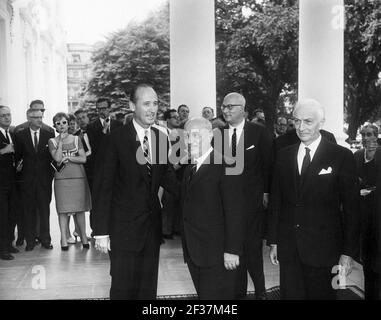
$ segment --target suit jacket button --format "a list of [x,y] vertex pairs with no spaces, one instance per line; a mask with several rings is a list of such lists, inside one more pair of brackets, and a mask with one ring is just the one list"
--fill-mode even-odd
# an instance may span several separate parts
[[301,226],[298,224],[296,224],[295,227],[297,229]]

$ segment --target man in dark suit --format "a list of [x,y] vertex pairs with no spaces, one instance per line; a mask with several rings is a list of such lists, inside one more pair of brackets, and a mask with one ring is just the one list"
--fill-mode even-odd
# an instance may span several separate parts
[[[227,126],[222,129],[223,141],[227,141],[222,144],[230,149],[223,151],[225,155],[229,154],[234,157],[241,157],[244,164],[244,169],[242,173],[244,186],[245,204],[248,215],[248,220],[246,234],[245,249],[242,262],[246,269],[242,274],[242,278],[239,289],[241,298],[246,296],[247,288],[247,271],[248,271],[254,283],[256,299],[266,299],[265,280],[263,266],[264,211],[267,207],[269,199],[269,189],[270,175],[273,158],[273,140],[271,135],[265,126],[250,122],[245,121],[245,99],[241,94],[235,93],[229,93],[224,99],[221,109]],[[240,149],[244,153],[236,152]]]
[[35,245],[37,216],[37,210],[39,215],[39,239],[43,247],[47,249],[52,249],[49,224],[50,206],[52,188],[53,170],[50,164],[52,159],[48,149],[48,140],[54,137],[54,134],[42,128],[42,122],[43,114],[40,110],[28,109],[27,116],[29,120],[29,127],[15,134],[16,144],[16,158],[17,162],[22,161],[22,168],[20,174],[21,186],[24,202],[24,217],[25,235],[27,243],[26,251],[32,251]]
[[[96,102],[96,106],[99,116],[95,121],[88,124],[86,130],[91,150],[91,158],[87,166],[87,174],[89,177],[88,183],[92,193],[92,201],[98,196],[100,191],[94,187],[95,182],[93,181],[96,173],[98,178],[101,176],[100,172],[103,167],[104,160],[106,156],[106,148],[108,144],[110,133],[122,125],[119,121],[114,120],[110,118],[111,104],[110,100],[106,98],[99,98]],[[90,225],[93,230],[93,213],[95,206],[93,202],[93,209],[90,215]],[[96,184],[100,186],[100,183]]]
[[278,154],[272,187],[270,211],[268,243],[271,245],[270,258],[273,264],[280,262],[280,286],[282,299],[334,299],[334,265],[339,268],[341,276],[348,275],[352,267],[352,257],[356,254],[359,234],[359,188],[355,161],[352,151],[327,141],[321,137],[320,130],[324,122],[324,109],[317,101],[310,99],[298,101],[293,112],[297,134],[301,142],[281,150]]
[[187,167],[184,174],[181,197],[183,224],[183,248],[185,260],[187,264],[198,295],[200,299],[237,299],[237,292],[236,288],[240,279],[241,258],[243,254],[245,236],[246,218],[244,195],[244,186],[241,181],[243,176],[230,174],[223,162],[222,156],[215,152],[211,146],[211,141],[213,137],[212,124],[204,118],[196,118],[190,120],[184,125],[189,141],[192,164]]
[[[24,229],[22,218],[24,215],[24,205],[22,197],[20,174],[19,172],[16,172],[16,192],[19,196],[15,209],[17,213],[16,215],[17,233],[17,238],[16,245],[20,247],[23,243],[25,238]],[[29,105],[29,109],[40,111],[44,114],[45,110],[44,101],[36,99],[32,101]],[[29,127],[30,122],[28,118],[27,121],[19,125],[14,128],[14,132],[15,134]],[[43,122],[42,124],[42,128],[47,131],[55,135],[55,130]],[[39,223],[37,223],[37,229],[36,233],[37,235],[36,239],[36,243],[39,243]],[[37,222],[39,219],[39,213],[37,213]]]
[[14,259],[11,253],[18,253],[18,250],[12,246],[13,237],[12,232],[14,231],[15,211],[15,175],[16,174],[15,163],[14,136],[12,132],[10,132],[11,118],[11,112],[8,107],[0,105],[0,259],[6,260],[10,260]]
[[180,193],[173,170],[168,163],[168,137],[153,126],[158,108],[158,98],[156,93],[150,85],[141,84],[137,86],[130,96],[131,107],[134,111],[133,121],[114,131],[110,137],[101,177],[94,180],[99,193],[95,200],[95,209],[93,213],[94,231],[96,242],[95,247],[105,253],[110,250],[111,273],[112,280],[110,294],[110,299],[156,299],[159,253],[162,229],[158,191],[160,186],[171,190],[175,193]]
[[[275,139],[275,150],[278,151],[283,148],[293,145],[300,142],[295,129],[291,129],[284,134],[279,136]],[[321,136],[328,141],[335,144],[337,143],[335,138],[333,134],[325,130],[321,129],[320,132]]]

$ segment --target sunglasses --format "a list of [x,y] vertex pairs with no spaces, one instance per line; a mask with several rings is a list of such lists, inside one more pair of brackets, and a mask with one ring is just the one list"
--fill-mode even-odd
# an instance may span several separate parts
[[60,122],[55,122],[56,127],[57,126],[61,125],[65,125],[69,123],[65,120]]

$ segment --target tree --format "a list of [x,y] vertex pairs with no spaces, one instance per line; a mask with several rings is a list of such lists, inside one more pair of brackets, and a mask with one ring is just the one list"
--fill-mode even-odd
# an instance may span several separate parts
[[217,89],[219,100],[228,92],[239,91],[246,97],[248,107],[252,110],[256,108],[262,108],[265,114],[267,126],[272,130],[277,107],[279,103],[282,92],[296,92],[297,86],[298,48],[298,10],[297,1],[265,0],[261,2],[240,0],[216,0],[216,29]]
[[129,100],[128,96],[134,86],[138,83],[149,83],[153,85],[158,94],[161,99],[161,104],[169,105],[169,92],[170,88],[169,81],[170,76],[169,71],[169,8],[168,3],[156,12],[151,13],[147,19],[140,23],[135,22],[131,23],[124,29],[112,34],[106,42],[94,54],[92,58],[94,76],[89,82],[87,89],[88,93],[98,96],[108,97],[118,106],[126,106]]
[[381,95],[380,71],[381,63],[381,2],[372,0],[346,0],[345,8],[346,20],[346,26],[344,34],[345,44],[345,96],[344,94],[346,119],[348,123],[348,131],[349,139],[354,140],[356,137],[357,130],[362,123],[369,120],[373,121],[380,117]]

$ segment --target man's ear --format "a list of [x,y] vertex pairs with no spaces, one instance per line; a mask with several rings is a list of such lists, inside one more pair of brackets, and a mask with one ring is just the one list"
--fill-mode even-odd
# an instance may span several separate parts
[[135,111],[135,104],[131,101],[129,101],[129,106],[130,110]]

